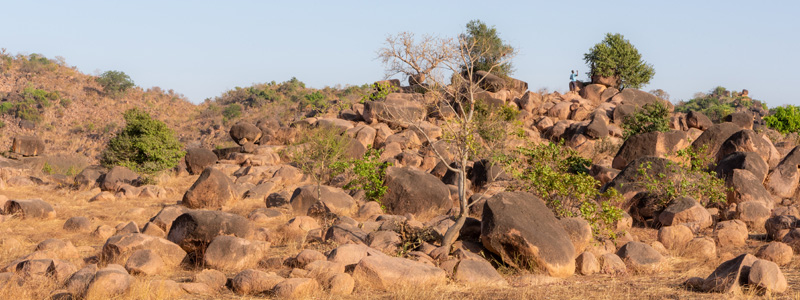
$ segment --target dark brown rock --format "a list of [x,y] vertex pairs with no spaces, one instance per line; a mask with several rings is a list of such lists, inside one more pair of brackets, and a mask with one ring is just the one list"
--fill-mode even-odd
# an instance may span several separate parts
[[389,167],[386,173],[386,183],[388,190],[382,200],[388,212],[395,214],[407,214],[405,213],[418,214],[428,213],[437,214],[444,214],[452,208],[453,204],[450,198],[450,192],[446,185],[440,180],[434,176],[424,172],[411,168],[406,167],[402,168],[394,167]]
[[749,254],[743,254],[735,258],[727,261],[716,268],[704,281],[700,289],[707,292],[729,293],[728,292],[736,293],[737,291],[741,291],[741,285],[747,284],[748,277],[752,264],[759,259]]
[[197,210],[187,212],[175,219],[168,234],[167,239],[175,243],[188,252],[200,251],[204,251],[208,244],[216,237],[220,235],[232,235],[241,238],[248,238],[252,233],[252,228],[250,222],[242,216],[232,214],[220,211],[213,211]]
[[626,264],[630,269],[641,272],[651,272],[659,270],[663,265],[665,261],[663,257],[654,249],[650,246],[644,243],[633,241],[631,241],[622,246],[617,252],[617,254]]
[[354,214],[357,208],[355,200],[341,189],[329,186],[308,185],[296,188],[290,199],[290,203],[295,213],[300,215],[323,216],[327,216],[331,214],[339,216],[344,215],[348,216]]
[[202,172],[200,176],[184,195],[182,200],[182,204],[190,208],[220,208],[233,198],[233,182],[229,177],[220,171],[212,167],[208,167]]
[[690,111],[687,115],[686,120],[688,128],[696,128],[702,130],[706,130],[712,126],[713,124],[711,120],[708,117],[701,113],[696,111]]
[[207,149],[199,148],[190,148],[186,150],[185,160],[188,172],[191,174],[198,174],[204,171],[205,168],[212,165],[216,163],[218,159],[217,155],[212,151]]
[[8,200],[5,204],[3,210],[5,214],[18,216],[22,218],[43,219],[50,219],[56,217],[56,212],[50,204],[40,199],[22,199],[20,200]]
[[231,137],[237,144],[242,145],[248,142],[255,142],[259,140],[262,134],[262,130],[252,124],[246,123],[237,123],[231,127],[229,132]]
[[232,236],[221,235],[214,238],[203,253],[203,261],[207,267],[222,270],[241,270],[247,268],[255,267],[260,260],[265,256],[270,246],[268,242],[258,241],[251,241]]
[[566,277],[572,275],[575,270],[575,250],[568,234],[542,200],[528,193],[520,193],[504,192],[489,198],[484,205],[482,221],[481,239],[484,246],[490,251],[500,256],[508,264],[521,267],[532,268],[540,268],[555,277]]
[[137,185],[141,177],[136,173],[127,168],[120,166],[115,166],[106,173],[101,182],[100,186],[103,191],[109,191],[116,192],[119,187],[125,184],[133,185]]
[[12,142],[11,152],[19,154],[25,156],[36,156],[44,154],[45,149],[45,145],[43,140],[39,137],[35,136],[15,136]]

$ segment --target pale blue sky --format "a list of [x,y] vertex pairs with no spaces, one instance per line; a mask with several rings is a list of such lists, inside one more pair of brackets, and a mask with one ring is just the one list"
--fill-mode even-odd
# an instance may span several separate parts
[[800,104],[796,89],[800,84],[799,70],[800,38],[799,1],[462,1],[403,1],[4,1],[0,28],[0,45],[12,53],[41,53],[48,57],[61,56],[84,72],[119,70],[129,74],[140,87],[156,86],[182,93],[196,103],[235,87],[270,81],[284,81],[294,76],[312,87],[369,83],[382,78],[384,67],[375,57],[386,36],[403,31],[455,37],[471,19],[478,19],[496,27],[502,38],[518,49],[514,77],[528,82],[531,89],[547,88],[562,91],[566,90],[570,70],[578,68],[584,80],[587,69],[582,55],[608,32],[621,33],[637,47],[645,60],[655,66],[656,76],[644,90],[661,88],[671,94],[673,101],[690,99],[694,93],[708,91],[719,85],[735,90],[748,89],[754,98],[767,101],[770,107],[785,104]]

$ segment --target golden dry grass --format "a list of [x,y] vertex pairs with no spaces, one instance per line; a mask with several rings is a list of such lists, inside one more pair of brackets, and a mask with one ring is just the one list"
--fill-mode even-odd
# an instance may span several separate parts
[[[728,257],[746,252],[753,254],[763,242],[752,240],[746,246],[735,249],[721,249],[721,258],[705,261],[681,258],[679,252],[673,251],[667,260],[667,268],[651,274],[612,276],[603,275],[575,276],[550,284],[525,287],[492,288],[453,283],[425,287],[405,286],[389,291],[381,291],[358,285],[352,296],[334,296],[321,292],[310,295],[309,299],[554,299],[788,299],[800,299],[800,260],[796,259],[790,264],[781,268],[790,284],[790,290],[780,295],[760,295],[754,290],[737,296],[699,293],[682,288],[681,283],[691,277],[704,277]],[[102,225],[114,226],[134,220],[141,227],[164,206],[179,202],[183,193],[195,180],[197,176],[170,177],[161,185],[171,191],[166,199],[118,199],[112,202],[87,202],[94,194],[88,191],[53,190],[40,188],[10,188],[0,192],[12,199],[41,198],[54,206],[58,216],[50,220],[21,219],[11,218],[0,224],[0,267],[33,251],[37,243],[49,238],[58,238],[72,242],[78,248],[82,258],[97,255],[105,241],[86,232],[75,233],[62,230],[63,223],[72,216],[85,216],[91,220],[93,228]],[[226,289],[214,296],[182,295],[171,295],[164,289],[151,284],[152,280],[169,279],[178,282],[191,281],[192,270],[172,269],[152,277],[138,276],[128,292],[113,299],[256,299],[271,298],[271,295],[238,296]],[[267,229],[272,246],[268,257],[283,257],[295,255],[302,249],[313,249],[323,252],[333,249],[335,245],[297,237],[278,229],[294,216],[288,214],[254,225]],[[0,290],[0,299],[47,299],[60,286],[49,280],[41,280],[19,287],[9,285]],[[264,207],[264,203],[256,200],[239,200],[225,209],[245,216],[254,209]],[[645,243],[656,241],[656,229],[633,228],[630,232]],[[501,270],[501,274],[511,282],[518,273],[510,270]],[[85,263],[80,259],[69,260],[80,269]],[[324,228],[330,222],[319,222]]]

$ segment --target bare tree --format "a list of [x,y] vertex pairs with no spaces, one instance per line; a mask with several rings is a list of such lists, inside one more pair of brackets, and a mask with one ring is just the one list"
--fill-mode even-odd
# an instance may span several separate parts
[[[489,66],[488,71],[478,71],[473,67],[485,54],[497,50],[488,48],[480,49],[479,44],[465,35],[460,35],[458,39],[450,42],[441,42],[446,40],[423,40],[415,44],[412,39],[401,39],[405,42],[398,46],[395,39],[387,39],[387,48],[382,49],[384,61],[387,65],[387,72],[404,72],[399,70],[422,70],[433,75],[428,78],[429,84],[425,86],[426,91],[439,105],[440,112],[446,109],[456,114],[439,113],[443,118],[443,139],[449,146],[452,161],[447,159],[443,153],[433,146],[435,141],[422,129],[421,122],[411,123],[410,127],[423,135],[437,159],[444,163],[451,172],[455,173],[458,192],[459,208],[454,225],[448,228],[441,241],[441,246],[435,256],[449,253],[461,230],[468,216],[469,207],[478,201],[469,204],[466,194],[467,170],[468,162],[487,153],[491,148],[481,140],[478,130],[480,125],[476,121],[476,112],[477,94],[482,91],[481,86],[492,75],[492,71],[507,62],[515,54],[511,51],[502,55],[502,59]],[[432,69],[420,69],[417,61],[435,62],[437,63],[426,65]],[[405,58],[406,53],[417,53],[414,61]],[[403,32],[400,37],[410,36]],[[446,80],[448,74],[450,79]]]
[[412,85],[424,83],[428,74],[432,71],[437,68],[444,62],[452,59],[453,55],[452,39],[441,38],[425,35],[417,42],[414,34],[409,32],[402,32],[396,35],[391,35],[386,38],[385,47],[378,50],[378,56],[387,67],[386,72],[386,78],[399,74],[403,74],[409,77],[409,84]]

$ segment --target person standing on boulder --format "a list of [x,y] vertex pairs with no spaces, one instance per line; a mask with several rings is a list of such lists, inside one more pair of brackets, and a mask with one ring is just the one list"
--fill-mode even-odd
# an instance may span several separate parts
[[570,81],[570,91],[575,91],[577,88],[577,80],[578,74],[577,70],[571,70]]

